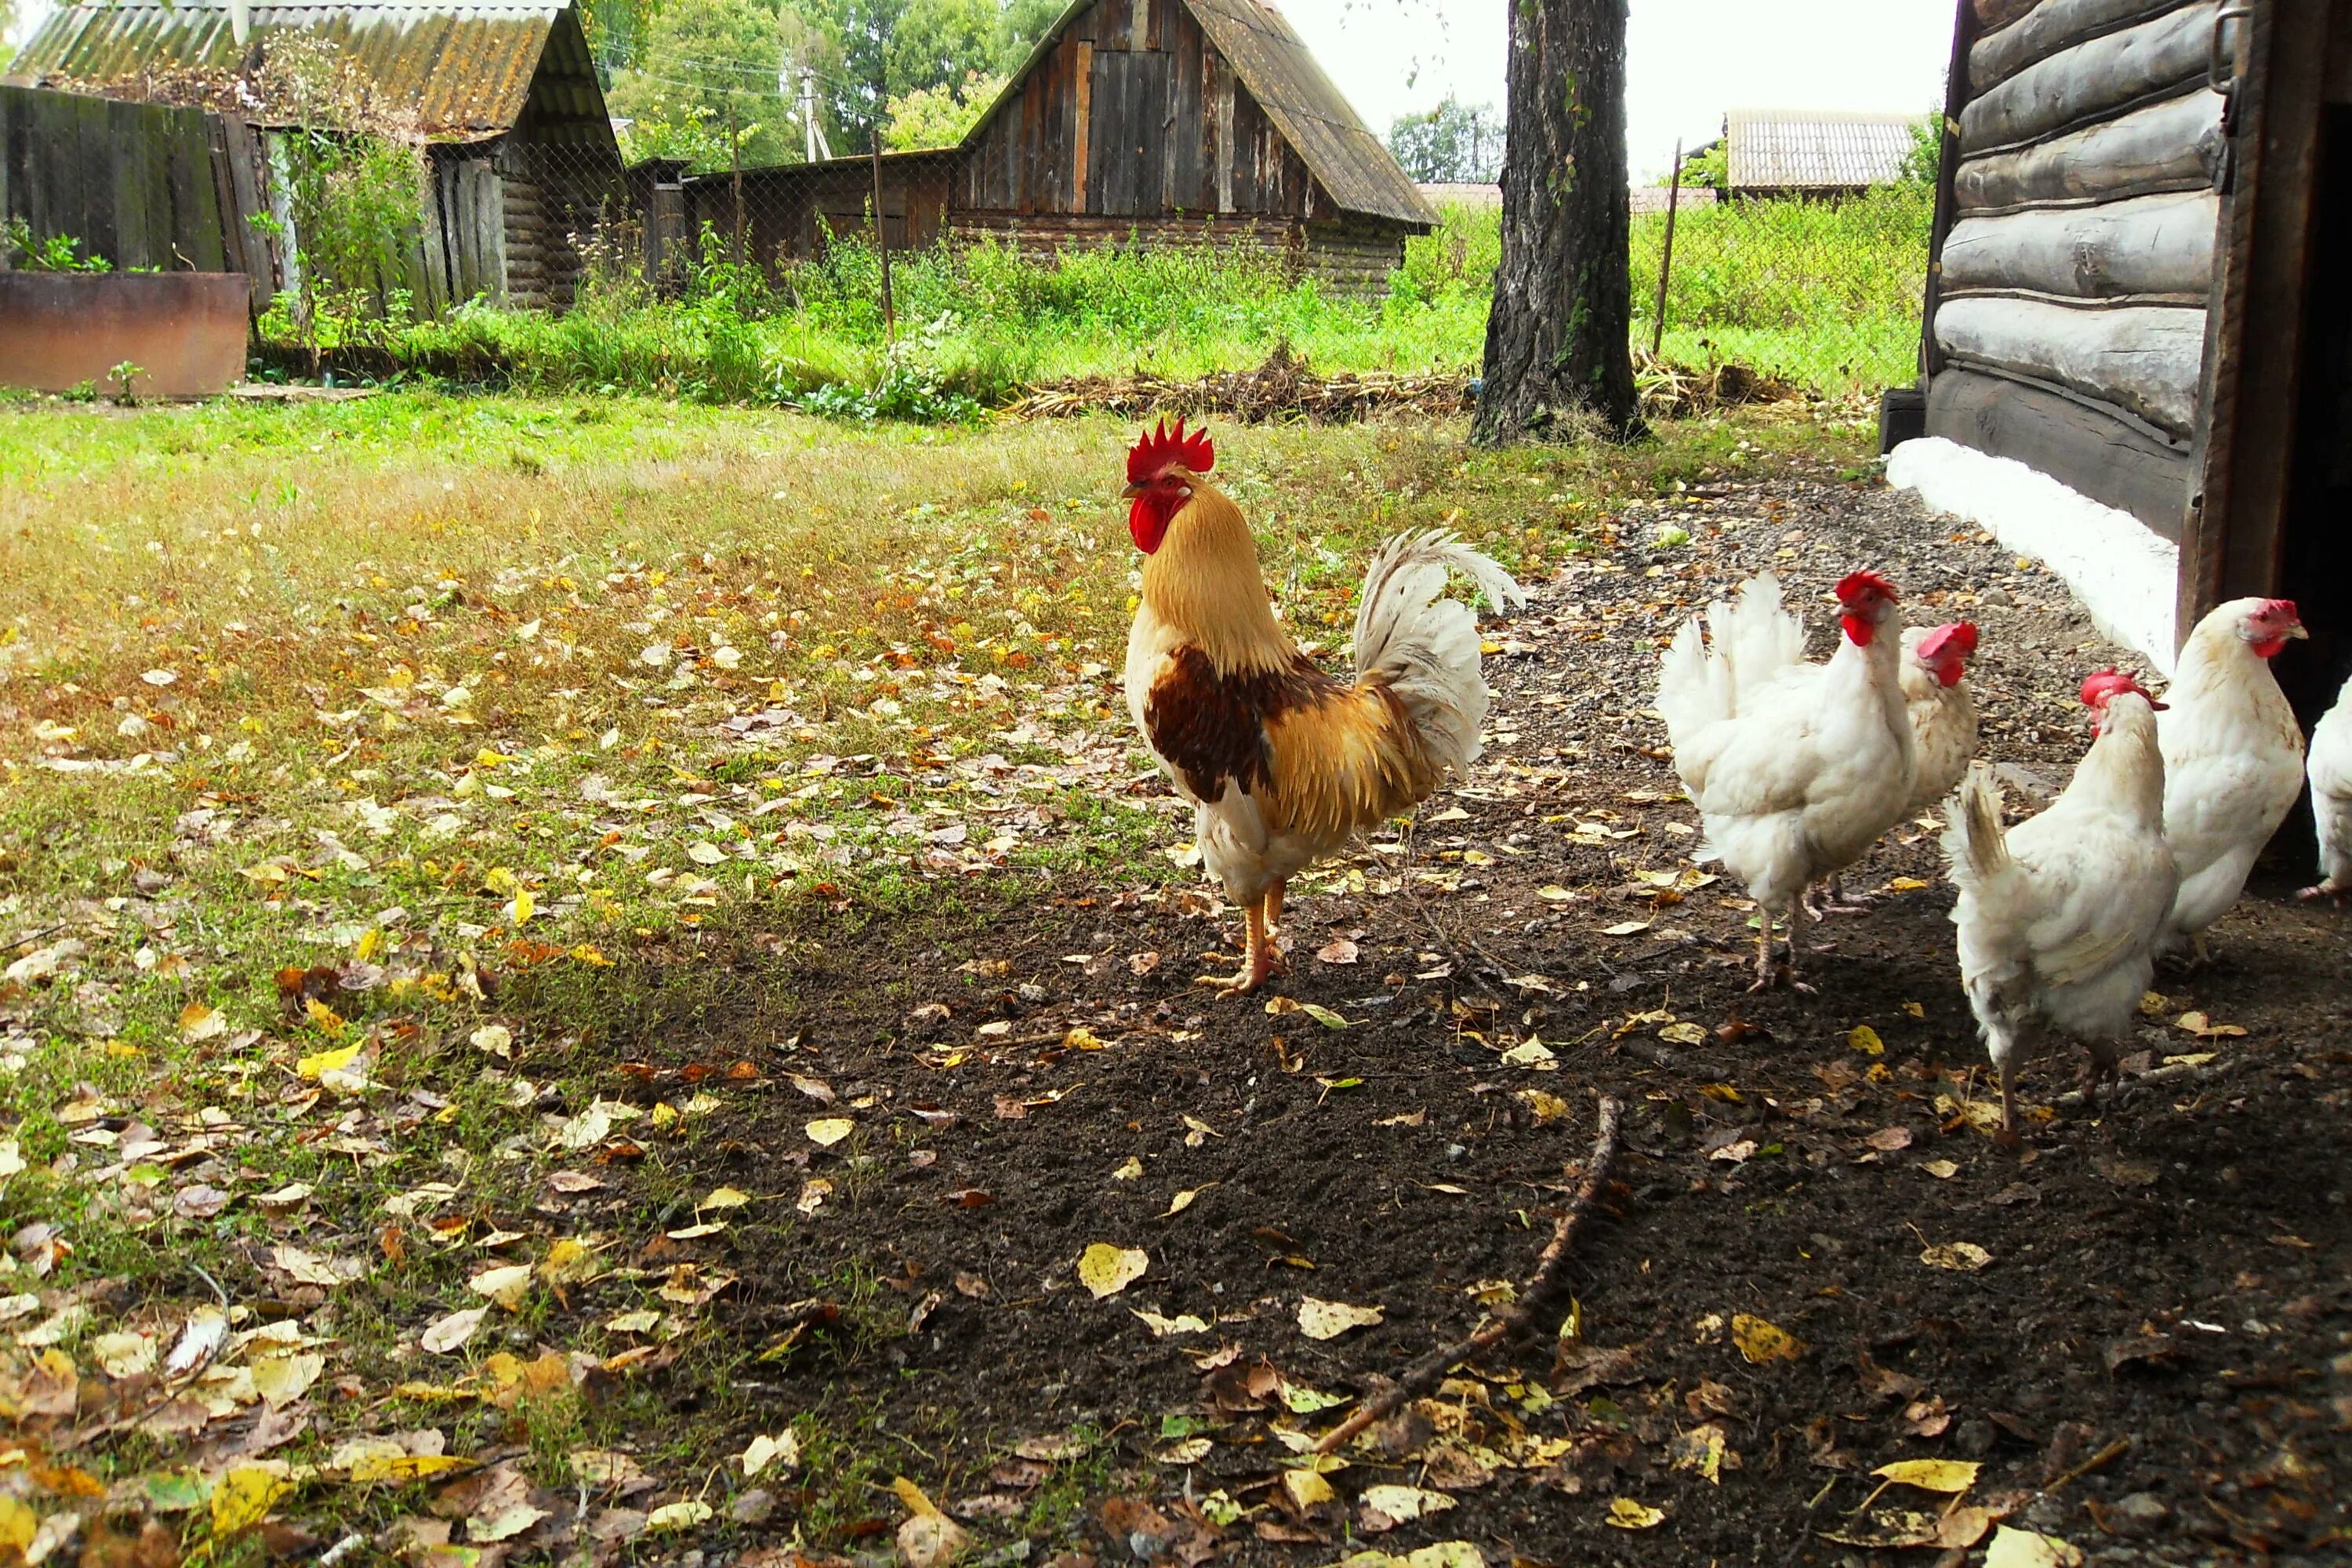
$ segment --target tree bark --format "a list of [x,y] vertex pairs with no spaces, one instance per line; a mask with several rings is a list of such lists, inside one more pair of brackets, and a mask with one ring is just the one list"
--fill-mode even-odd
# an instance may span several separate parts
[[1624,92],[1627,0],[1511,0],[1501,247],[1472,439],[1485,445],[1572,433],[1581,410],[1614,437],[1641,430],[1630,356],[1631,296]]

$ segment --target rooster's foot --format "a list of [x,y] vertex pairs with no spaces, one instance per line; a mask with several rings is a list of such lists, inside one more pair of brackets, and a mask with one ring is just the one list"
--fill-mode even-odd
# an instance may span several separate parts
[[1194,982],[1196,985],[1213,988],[1220,998],[1229,998],[1251,994],[1266,982],[1276,967],[1269,962],[1255,964],[1230,977],[1211,975],[1198,976]]

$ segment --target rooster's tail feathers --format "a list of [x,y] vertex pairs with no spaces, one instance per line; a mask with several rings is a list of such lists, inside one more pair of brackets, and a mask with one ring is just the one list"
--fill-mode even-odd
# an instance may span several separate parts
[[1497,562],[1471,548],[1447,530],[1396,535],[1374,555],[1367,574],[1355,629],[1355,664],[1359,681],[1378,680],[1393,692],[1416,727],[1433,763],[1464,771],[1475,759],[1489,696],[1478,668],[1480,649],[1475,615],[1466,604],[1442,596],[1454,572],[1466,576],[1495,609],[1507,609],[1527,601],[1526,592]]
[[1989,769],[1979,763],[1969,768],[1946,812],[1951,823],[1941,842],[1955,881],[1965,889],[1990,879],[2010,865],[2000,818],[2000,795]]

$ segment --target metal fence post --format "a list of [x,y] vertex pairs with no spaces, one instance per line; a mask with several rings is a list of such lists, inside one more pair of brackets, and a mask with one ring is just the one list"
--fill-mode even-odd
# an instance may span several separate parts
[[1659,279],[1657,287],[1652,347],[1654,361],[1661,356],[1666,312],[1666,306],[1679,189],[1680,166],[1682,160],[1682,142],[1678,138],[1675,150]]
[[877,118],[870,138],[872,166],[873,205],[876,249],[879,262],[881,296],[887,346],[895,345],[895,313],[892,289],[889,251],[887,239],[883,201],[881,128]]

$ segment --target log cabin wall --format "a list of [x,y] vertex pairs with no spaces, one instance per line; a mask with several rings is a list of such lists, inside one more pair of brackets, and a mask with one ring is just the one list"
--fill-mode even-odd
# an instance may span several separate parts
[[1931,330],[1937,369],[1927,387],[1927,432],[2023,462],[2179,541],[2196,484],[2194,453],[2224,153],[2221,97],[2207,80],[2220,0],[1974,0],[1975,36],[1967,51],[1950,226],[1941,246]]

